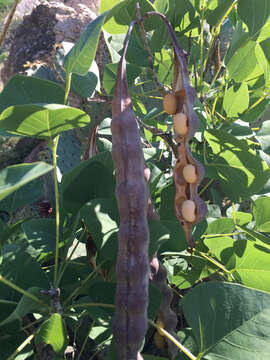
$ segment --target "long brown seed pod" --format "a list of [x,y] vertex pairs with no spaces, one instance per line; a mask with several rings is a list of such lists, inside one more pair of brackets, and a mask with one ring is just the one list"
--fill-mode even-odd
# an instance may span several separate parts
[[172,111],[175,137],[178,145],[178,156],[174,171],[174,179],[176,188],[175,207],[176,215],[182,225],[185,232],[190,251],[194,246],[194,241],[192,235],[192,227],[203,219],[206,214],[207,208],[204,202],[198,195],[198,186],[204,176],[204,168],[198,161],[193,158],[188,142],[194,135],[199,126],[199,121],[193,109],[196,96],[195,90],[190,86],[189,75],[184,52],[180,46],[173,30],[167,18],[163,14],[155,12],[149,12],[142,17],[142,21],[152,15],[158,15],[164,20],[168,27],[174,52],[174,76],[172,89],[173,93],[168,96],[168,99],[172,105]]
[[144,160],[139,131],[135,115],[132,109],[132,104],[129,94],[127,81],[125,56],[131,31],[136,22],[131,22],[124,44],[123,53],[118,68],[117,77],[112,107],[112,120],[111,124],[112,138],[112,153],[116,174],[116,193],[120,217],[120,226],[118,234],[117,281],[117,287],[115,301],[115,313],[113,325],[113,332],[119,360],[134,360],[141,356],[138,352],[144,338],[147,328],[148,283],[149,279],[149,261],[148,256],[149,234],[147,221],[148,191],[144,175]]

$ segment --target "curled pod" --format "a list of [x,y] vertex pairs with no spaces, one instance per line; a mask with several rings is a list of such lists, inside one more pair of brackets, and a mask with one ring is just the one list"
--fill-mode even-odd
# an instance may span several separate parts
[[147,328],[147,314],[149,271],[148,249],[149,241],[149,233],[147,219],[148,197],[148,190],[144,172],[145,166],[139,131],[128,90],[125,56],[130,35],[134,22],[130,26],[125,40],[123,53],[119,63],[112,107],[112,120],[111,124],[112,138],[112,153],[116,176],[116,194],[120,218],[120,225],[118,235],[118,251],[116,271],[117,281],[117,286],[115,300],[115,313],[113,323],[113,334],[119,360],[135,360],[142,357],[138,352],[144,338]]

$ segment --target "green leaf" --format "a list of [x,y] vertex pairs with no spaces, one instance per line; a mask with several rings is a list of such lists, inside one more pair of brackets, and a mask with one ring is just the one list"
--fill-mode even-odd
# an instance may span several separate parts
[[100,34],[105,18],[108,13],[104,12],[89,24],[76,43],[65,57],[64,60],[63,66],[67,74],[74,73],[83,76],[87,74],[94,58],[96,53],[97,46]]
[[[16,307],[14,311],[4,320],[0,324],[0,328],[5,327],[5,331],[12,333],[16,331],[20,330],[21,326],[23,322],[23,318],[28,314],[34,312],[38,313],[43,312],[47,309],[41,305],[27,296],[23,295]],[[37,287],[32,287],[28,289],[27,288],[27,292],[31,294],[44,301],[46,296],[41,295],[41,288]],[[0,331],[4,331],[1,328]]]
[[20,75],[16,74],[9,80],[5,87],[0,95],[0,113],[5,109],[11,106],[16,105],[22,104],[41,103],[60,103],[60,104],[64,102],[64,91],[63,87],[53,82],[37,78]]
[[[49,281],[47,275],[41,268],[39,263],[25,251],[22,247],[18,249],[18,244],[16,248],[14,247],[10,253],[6,254],[2,261],[1,268],[1,275],[10,281],[22,288],[27,289],[33,287],[39,287],[43,289],[49,289]],[[10,299],[14,300],[19,299],[21,294],[14,290],[0,283],[0,294],[6,298],[4,299]]]
[[234,117],[243,112],[248,108],[249,104],[249,95],[248,88],[247,84],[244,82],[239,86],[232,86],[228,89],[226,91],[224,96],[223,105],[224,109],[226,112],[228,117]]
[[161,245],[168,241],[170,237],[170,231],[162,222],[158,221],[151,221],[149,224],[150,239],[149,250],[149,258],[153,258],[152,257],[156,251],[157,252]]
[[248,78],[255,68],[257,63],[256,56],[255,52],[256,42],[250,40],[247,42],[234,52],[227,65],[228,72],[230,77],[237,82],[240,83]]
[[[104,71],[103,84],[104,88],[108,94],[109,94],[113,93],[116,81],[116,76],[117,72],[118,64],[107,64],[105,67]],[[127,75],[128,85],[131,86],[136,78],[140,75],[141,71],[141,68],[136,65],[131,64],[127,64]]]
[[214,238],[208,238],[204,239],[204,243],[208,248],[210,253],[216,257],[231,273],[236,280],[244,285],[263,291],[270,292],[270,270],[268,265],[270,249],[269,245],[256,238],[256,241],[236,240],[236,241],[229,237],[216,237]]
[[55,251],[55,246],[56,230],[55,219],[33,219],[23,224],[23,228],[27,238],[30,244],[37,250],[41,252],[46,253],[53,251]]
[[9,212],[7,213],[11,213],[18,208],[35,202],[39,200],[40,200],[43,195],[44,191],[42,179],[39,178],[23,186],[16,191],[15,191],[4,199],[5,200],[0,201],[0,209]]
[[257,132],[256,136],[258,140],[261,145],[262,149],[266,154],[270,155],[270,120],[268,120],[263,122],[261,129]]
[[199,347],[200,358],[212,360],[221,359],[239,360],[241,359],[250,360],[267,358],[270,348],[270,320],[269,316],[270,300],[270,295],[263,292],[254,290],[235,284],[229,284],[221,282],[208,282],[195,287],[183,299],[184,315],[192,329]]
[[44,343],[46,344],[50,344],[57,355],[63,355],[67,345],[67,333],[65,324],[60,314],[56,313],[50,316],[48,320],[44,321],[40,326],[35,336],[35,344],[40,344]]
[[113,197],[115,185],[115,180],[113,174],[113,168],[111,154],[110,152],[102,152],[75,167],[74,169],[64,175],[62,179],[61,190],[64,206],[68,211],[73,212],[77,211],[87,202],[96,198],[106,198]]
[[16,105],[8,108],[0,115],[0,128],[1,128],[19,136],[29,136],[44,139],[51,142],[53,138],[62,132],[78,127],[83,127],[89,124],[89,116],[83,111],[79,109],[57,104],[47,104],[43,105],[35,104],[29,105]]
[[[258,63],[262,70],[264,74],[265,82],[265,86],[268,87],[270,83],[270,64],[266,54],[261,44],[256,44],[255,52],[257,60]],[[269,28],[270,30],[270,27]]]
[[256,225],[256,230],[262,232],[270,232],[270,198],[268,197],[260,197],[254,202],[253,211],[255,219]]
[[117,15],[122,9],[126,4],[126,0],[101,0],[100,3],[100,7],[99,12],[102,13],[106,11],[111,10],[110,11],[103,26],[104,29],[111,34],[119,34],[126,33],[127,29],[127,25],[118,24],[114,19],[114,15]]
[[218,173],[222,188],[226,194],[231,200],[236,201],[241,198],[247,197],[257,193],[263,186],[269,178],[269,169],[267,165],[254,151],[250,149],[246,141],[237,139],[223,131],[213,129],[211,130],[205,131],[205,137],[212,149],[215,156],[214,160],[209,165],[214,166]]
[[234,223],[233,219],[229,218],[220,218],[210,223],[207,228],[206,233],[209,234],[222,234],[231,233],[234,229]]
[[221,2],[217,2],[218,7],[217,5],[213,10],[212,8],[210,9],[208,8],[206,12],[206,19],[209,24],[213,26],[217,25],[222,19],[225,14],[232,4],[233,4],[234,0],[224,0]]
[[0,172],[0,201],[26,184],[42,176],[52,170],[53,167],[51,165],[41,162],[37,162],[37,163],[13,165],[6,168]]
[[190,269],[186,268],[182,269],[181,267],[174,266],[174,273],[172,279],[173,284],[174,284],[181,289],[185,289],[191,287],[203,279],[208,277],[212,274],[216,272],[216,269],[210,266],[207,260],[200,258],[196,256],[192,256],[192,259],[187,259]]
[[269,37],[270,25],[270,5],[269,1],[265,0],[261,1],[253,0],[239,0],[237,7],[238,14],[243,22],[247,25],[249,32],[249,36],[253,39],[258,41],[262,41]]
[[[149,0],[127,0],[120,2],[117,0],[101,0],[100,8],[100,12],[106,11],[111,9],[107,17],[109,21],[105,23],[104,28],[108,33],[115,34],[126,33],[127,27],[136,17],[136,2],[139,2],[142,16],[147,12],[151,11],[155,11],[155,8]],[[144,24],[146,31],[152,30],[158,26],[161,22],[159,18],[155,16],[150,17],[152,18],[145,20]]]
[[72,77],[72,89],[79,95],[86,98],[92,96],[97,86],[98,82],[98,77],[94,73],[89,71],[85,76],[81,76],[79,75],[74,73]]
[[111,211],[112,202],[108,199],[95,199],[89,202],[81,208],[80,212],[81,216],[95,243],[97,247],[98,251],[101,251],[101,256],[106,259],[110,259],[114,261],[117,255],[117,239],[118,225],[108,214],[108,210]]

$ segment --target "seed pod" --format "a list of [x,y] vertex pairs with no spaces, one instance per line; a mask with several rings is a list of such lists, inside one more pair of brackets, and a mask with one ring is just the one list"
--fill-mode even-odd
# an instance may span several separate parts
[[[175,139],[178,145],[178,158],[174,170],[174,177],[176,189],[175,204],[175,209],[176,215],[182,225],[186,235],[188,246],[191,251],[194,246],[194,241],[192,237],[192,226],[200,221],[205,217],[207,209],[205,204],[198,195],[198,186],[204,176],[204,170],[202,165],[196,160],[193,157],[188,144],[194,135],[199,126],[199,121],[193,109],[196,96],[195,90],[190,86],[189,75],[184,52],[180,46],[173,30],[167,18],[163,14],[155,12],[149,12],[144,15],[143,20],[153,15],[161,17],[168,27],[169,33],[174,51],[174,74],[173,78],[172,91],[177,100],[176,108],[174,117]],[[195,221],[187,221],[182,212],[182,206],[185,200],[191,200],[195,205],[196,215],[187,219]],[[187,182],[183,174],[183,169],[188,165],[193,165],[196,169],[197,179],[193,182]],[[178,113],[186,115],[187,120],[179,123],[176,121],[179,117]],[[183,115],[180,116],[183,120]]]
[[148,255],[149,235],[147,219],[148,195],[148,190],[144,175],[144,160],[139,131],[128,90],[125,56],[130,35],[134,22],[130,26],[125,40],[123,53],[119,63],[112,107],[112,120],[111,124],[112,138],[112,153],[116,176],[116,194],[120,218],[120,225],[118,235],[118,251],[116,272],[117,276],[117,285],[115,301],[115,314],[113,324],[113,332],[119,360],[135,360],[140,356],[138,352],[144,338],[147,328],[148,283],[149,279],[149,262]]

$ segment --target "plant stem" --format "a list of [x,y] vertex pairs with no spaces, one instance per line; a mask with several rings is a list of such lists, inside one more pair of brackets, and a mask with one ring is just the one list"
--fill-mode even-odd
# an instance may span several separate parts
[[25,346],[27,346],[32,340],[34,336],[34,334],[32,334],[20,345],[19,346],[12,354],[12,355],[9,356],[7,360],[11,360],[15,358],[15,356],[23,350]]
[[64,273],[68,265],[71,260],[72,256],[76,250],[82,239],[86,231],[86,229],[85,228],[83,232],[82,230],[82,233],[77,241],[76,245],[73,248],[69,256],[65,261],[60,269],[59,273],[60,273],[58,278],[57,281],[57,287],[58,287]]
[[64,304],[65,305],[74,297],[78,294],[81,289],[87,282],[91,277],[95,275],[100,268],[102,266],[103,262],[101,262],[96,269],[89,274],[81,283],[81,285],[76,288],[65,301]]
[[71,81],[72,73],[68,73],[67,75],[66,82],[65,94],[64,99],[64,105],[67,105],[68,101],[68,97],[70,90],[71,85]]
[[199,193],[199,196],[201,196],[207,188],[211,185],[214,180],[215,179],[210,179],[210,181],[203,187]]
[[231,276],[231,272],[228,270],[221,264],[217,261],[212,258],[204,253],[197,250],[196,251],[199,255],[203,257],[210,262],[219,268],[227,274]]
[[57,177],[57,147],[59,138],[59,134],[51,143],[51,147],[53,160],[54,176],[54,180],[55,200],[55,211],[56,231],[56,245],[55,256],[54,277],[54,286],[56,290],[57,282],[58,265],[59,249],[60,227],[60,216],[59,197],[59,193]]
[[195,356],[185,347],[179,342],[170,334],[164,329],[158,326],[157,324],[150,320],[148,320],[150,324],[156,328],[159,332],[163,334],[163,336],[164,336],[174,343],[178,348],[192,360],[196,360],[196,356]]
[[0,46],[1,46],[4,40],[10,24],[15,13],[17,5],[18,5],[19,1],[20,0],[15,0],[13,5],[8,16],[6,23],[5,22],[3,30],[0,36]]
[[6,279],[1,275],[0,276],[0,282],[1,282],[8,286],[14,290],[29,298],[43,306],[46,306],[48,309],[49,307],[49,306],[43,302],[37,297],[29,292],[14,284],[8,280]]
[[98,303],[80,303],[78,304],[72,304],[67,306],[66,308],[67,310],[71,308],[90,307],[97,307],[110,308],[114,309],[116,307],[112,304]]

